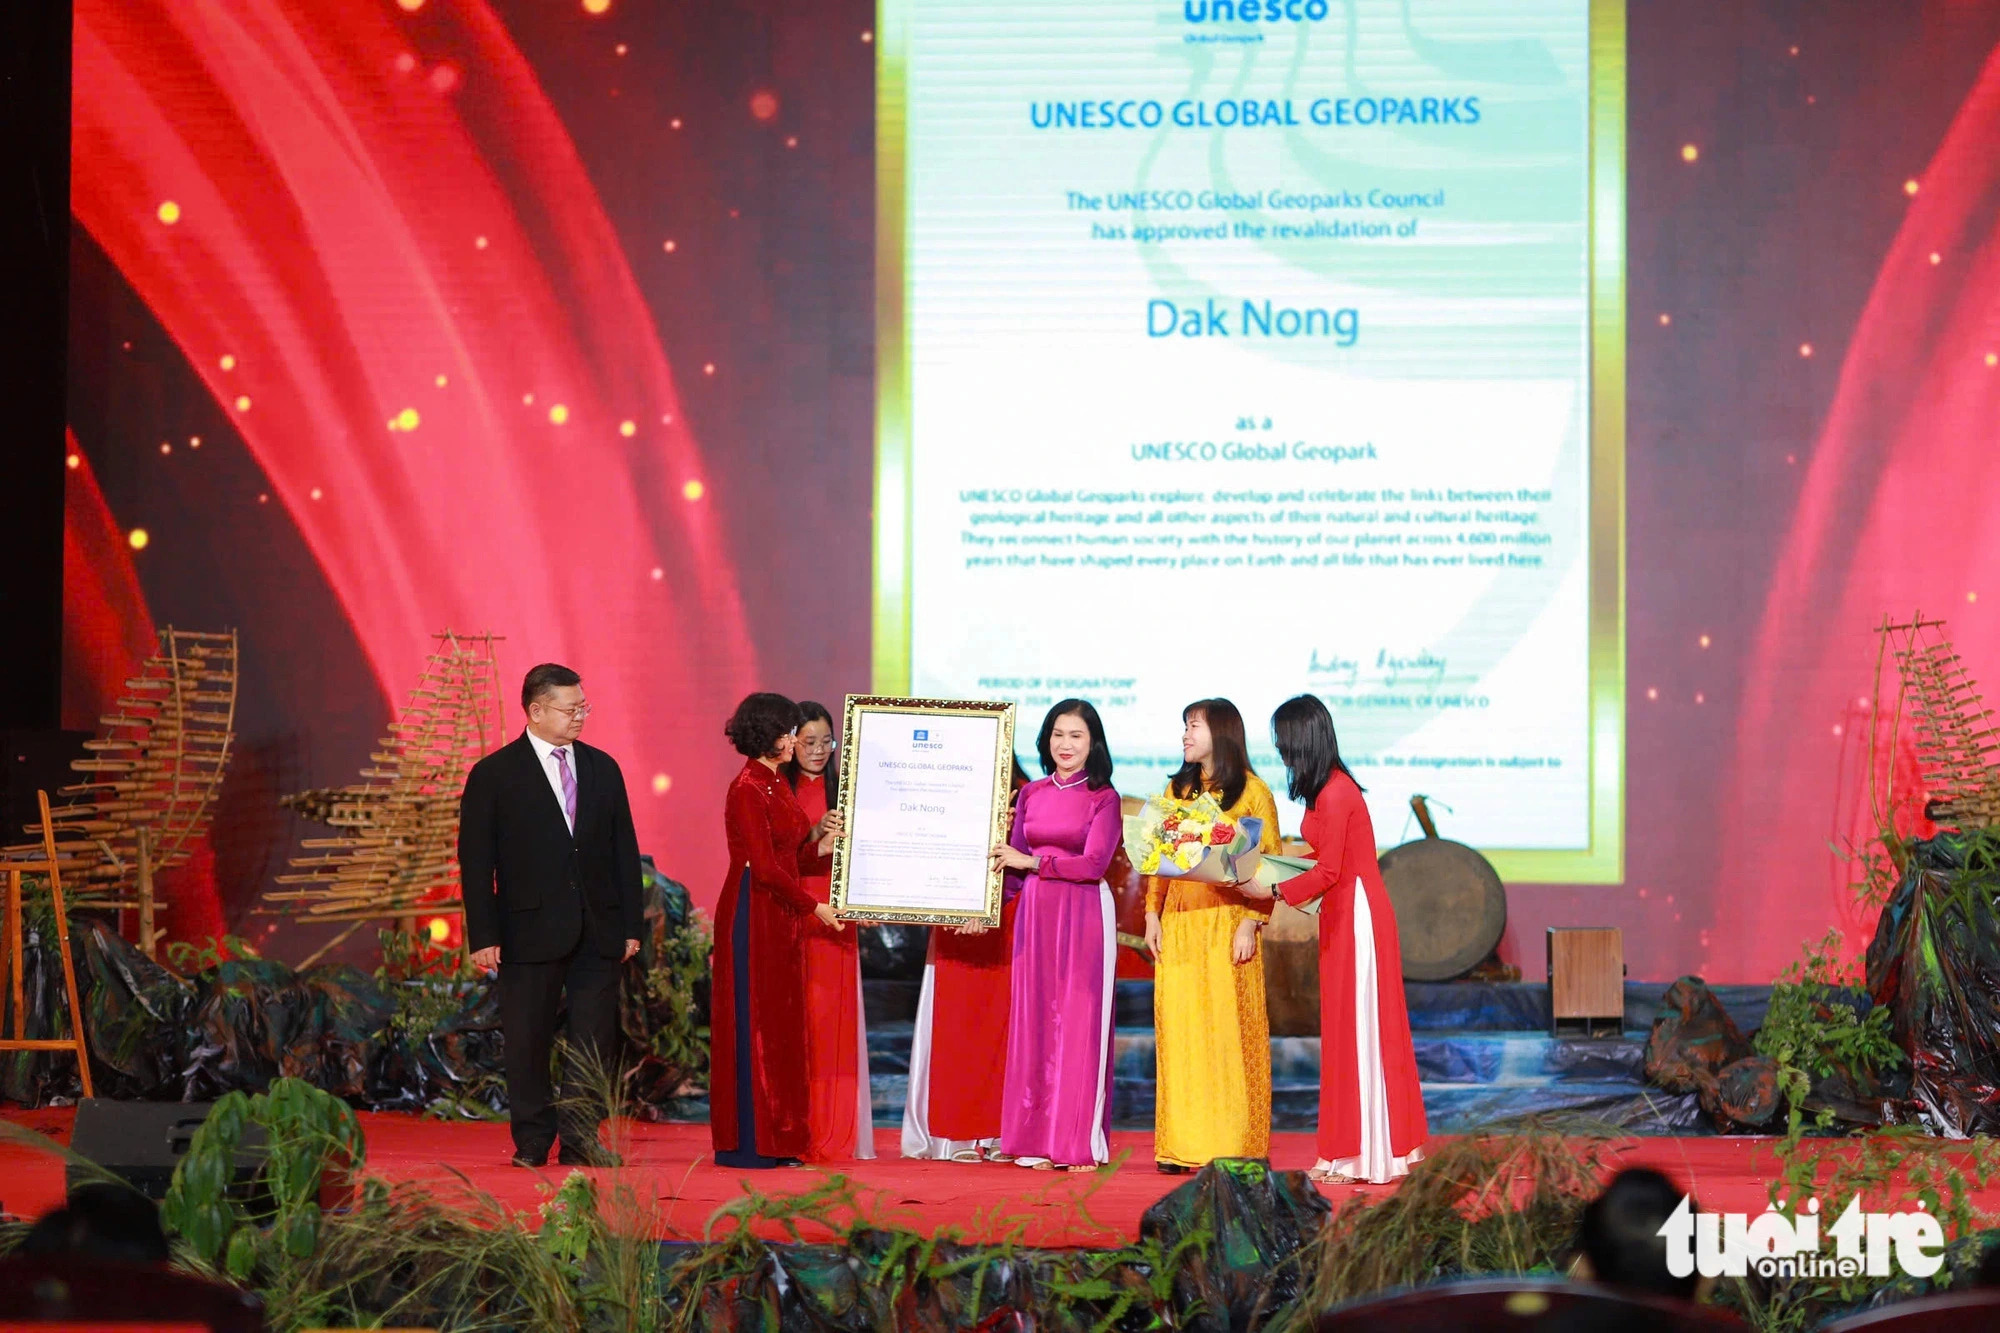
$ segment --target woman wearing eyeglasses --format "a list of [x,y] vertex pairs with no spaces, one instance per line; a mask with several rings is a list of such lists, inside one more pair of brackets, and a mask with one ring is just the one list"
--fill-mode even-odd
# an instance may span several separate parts
[[[817,919],[807,919],[801,926],[805,1008],[805,1051],[809,1093],[809,1162],[873,1159],[872,1106],[856,931],[830,928]],[[800,721],[792,756],[782,770],[817,839],[830,810],[838,809],[838,769],[832,762],[837,744],[829,711],[817,701],[800,701]],[[822,863],[800,878],[803,887],[821,904],[830,904],[830,863]]]
[[711,1131],[717,1165],[741,1170],[796,1165],[810,1150],[808,1080],[797,1047],[806,1026],[801,939],[808,924],[839,931],[832,909],[804,887],[803,877],[825,873],[839,829],[837,817],[808,819],[780,771],[793,755],[800,715],[797,705],[780,694],[755,693],[742,700],[724,731],[746,762],[726,792],[724,816],[731,868],[718,902],[711,988]]

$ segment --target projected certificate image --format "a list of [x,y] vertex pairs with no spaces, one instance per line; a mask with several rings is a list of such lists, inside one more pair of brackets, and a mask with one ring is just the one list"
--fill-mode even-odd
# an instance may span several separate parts
[[832,903],[845,919],[941,923],[1000,922],[1000,875],[991,862],[991,850],[1004,835],[1013,753],[1013,708],[1010,704],[851,696],[846,700],[839,798],[847,832],[834,857]]
[[1225,694],[1250,718],[1253,762],[1276,765],[1261,719],[1295,693],[1325,699],[1380,831],[1394,832],[1414,793],[1449,803],[1457,832],[1515,881],[1617,883],[1623,875],[1623,0],[1354,0],[1339,6],[1233,6],[1191,0],[884,0],[878,37],[878,399],[876,690],[1005,698],[1032,712],[1074,694],[1100,709],[1124,796],[1152,796],[1181,764],[1180,711],[1189,700]]

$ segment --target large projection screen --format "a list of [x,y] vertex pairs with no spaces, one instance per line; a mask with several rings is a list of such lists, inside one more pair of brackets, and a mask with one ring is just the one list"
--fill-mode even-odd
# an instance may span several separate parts
[[1105,0],[882,0],[878,37],[878,419],[874,668],[876,692],[1014,700],[1031,728],[1049,703],[1075,693],[1101,707],[1125,794],[1153,793],[1178,764],[1181,707],[1220,694],[1243,709],[1257,767],[1278,776],[1266,720],[1284,697],[1312,691],[1328,702],[1384,843],[1396,842],[1413,792],[1446,806],[1447,835],[1480,847],[1511,881],[1616,882],[1623,876],[1624,24],[1623,5],[1585,0]]

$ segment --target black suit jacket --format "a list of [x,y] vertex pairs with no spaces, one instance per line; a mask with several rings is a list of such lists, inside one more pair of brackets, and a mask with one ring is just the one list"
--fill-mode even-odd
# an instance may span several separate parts
[[620,767],[607,753],[576,741],[571,745],[579,785],[575,836],[526,733],[478,762],[469,774],[461,801],[458,849],[468,949],[500,946],[502,962],[550,962],[567,956],[581,939],[603,957],[622,957],[625,940],[642,938],[642,874],[634,826]]

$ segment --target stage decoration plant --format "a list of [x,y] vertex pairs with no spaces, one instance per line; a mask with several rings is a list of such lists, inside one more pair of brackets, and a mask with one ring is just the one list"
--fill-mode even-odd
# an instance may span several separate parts
[[1759,1333],[1797,1333],[1833,1316],[1881,1297],[1908,1298],[1971,1276],[1992,1237],[1983,1231],[1996,1220],[1973,1207],[1972,1193],[2000,1175],[2000,1142],[1983,1136],[1957,1143],[1935,1139],[1918,1126],[1893,1126],[1840,1141],[1839,1150],[1827,1151],[1825,1142],[1790,1134],[1775,1146],[1780,1170],[1769,1186],[1770,1203],[1792,1219],[1809,1199],[1818,1199],[1822,1229],[1858,1196],[1863,1210],[1889,1212],[1920,1207],[1939,1220],[1947,1241],[1947,1267],[1927,1284],[1912,1279],[1756,1277],[1726,1280],[1718,1292],[1718,1303],[1739,1310]]
[[[366,1152],[357,1119],[346,1104],[300,1079],[280,1078],[263,1094],[230,1093],[218,1100],[190,1141],[188,1151],[176,1168],[162,1208],[162,1223],[202,1261],[242,1283],[258,1277],[281,1284],[315,1253],[322,1236],[321,1190],[330,1172],[360,1173]],[[251,1124],[262,1128],[266,1139],[248,1199],[233,1190],[237,1150]]]
[[396,1010],[390,1025],[412,1043],[427,1040],[448,1018],[461,1011],[470,992],[485,983],[462,949],[441,947],[426,938],[396,929],[379,930],[382,963],[373,974],[396,997]]
[[[617,1168],[547,1186],[537,1217],[515,1213],[461,1177],[457,1188],[365,1182],[353,1209],[319,1216],[306,1254],[286,1245],[286,1229],[269,1223],[242,1244],[252,1262],[242,1282],[260,1294],[273,1330],[335,1325],[588,1333],[796,1327],[859,1329],[1028,1327],[1070,1333],[1165,1327],[1302,1333],[1328,1305],[1452,1276],[1560,1273],[1567,1267],[1580,1213],[1614,1163],[1609,1143],[1531,1127],[1521,1134],[1444,1142],[1386,1199],[1350,1199],[1297,1251],[1273,1249],[1268,1230],[1283,1202],[1259,1192],[1283,1184],[1260,1162],[1217,1162],[1148,1213],[1142,1241],[1099,1250],[1037,1248],[1037,1237],[1103,1235],[1087,1204],[1105,1177],[1054,1181],[1041,1197],[975,1217],[982,1244],[950,1228],[922,1236],[881,1195],[835,1175],[796,1195],[743,1194],[688,1236],[650,1180]],[[1773,1198],[1785,1209],[1812,1196],[1838,1209],[1854,1194],[1878,1211],[1924,1205],[1951,1236],[1947,1273],[1963,1281],[1991,1240],[1969,1198],[2000,1171],[1993,1140],[1946,1144],[1906,1127],[1839,1144],[1807,1137],[1781,1143]],[[1845,1283],[1725,1280],[1717,1296],[1764,1333],[1792,1333],[1866,1300],[1923,1295],[1924,1284],[1864,1277]],[[350,1152],[313,1106],[294,1106],[284,1159],[306,1161],[323,1135],[358,1165],[363,1155],[358,1130]],[[175,1226],[178,1259],[187,1267],[227,1276],[235,1232],[208,1261],[185,1227]],[[102,1171],[26,1128],[0,1122],[0,1141],[32,1143],[102,1176]],[[1301,1292],[1233,1309],[1223,1284]],[[198,1199],[189,1182],[169,1209],[223,1200],[219,1186]],[[0,1226],[0,1254],[18,1242],[24,1228]],[[616,1092],[617,1071],[598,1072],[602,1093]],[[606,1133],[617,1149],[624,1121],[613,1116]],[[1320,1214],[1293,1214],[1309,1230]]]
[[225,934],[199,942],[177,940],[167,942],[165,949],[168,963],[178,972],[191,978],[199,978],[217,972],[224,962],[234,959],[255,959],[261,955],[251,942],[239,936]]
[[709,981],[713,933],[706,915],[695,909],[680,929],[660,929],[655,933],[656,953],[644,976],[648,1009],[655,1019],[648,1035],[649,1052],[665,1066],[682,1071],[684,1082],[706,1087],[709,1058],[709,1027],[701,1020],[698,991]]
[[[1777,1063],[1779,1085],[1788,1106],[1788,1136],[1795,1139],[1802,1130],[1805,1106],[1815,1080],[1841,1075],[1854,1084],[1869,1084],[1877,1073],[1904,1061],[1904,1054],[1890,1034],[1891,1012],[1885,1007],[1870,1007],[1864,1015],[1858,1011],[1864,992],[1859,972],[1842,958],[1840,932],[1831,929],[1819,942],[1805,946],[1802,958],[1792,963],[1773,987],[1764,1023],[1752,1039],[1753,1049]],[[1824,1106],[1815,1113],[1815,1128],[1832,1127],[1836,1112]]]
[[1472,1274],[1546,1274],[1562,1272],[1568,1262],[1584,1207],[1601,1191],[1607,1140],[1569,1135],[1531,1123],[1517,1134],[1465,1138],[1433,1145],[1393,1193],[1378,1201],[1356,1195],[1339,1208],[1300,1257],[1308,1283],[1304,1296],[1280,1326],[1288,1333],[1307,1333],[1318,1311],[1382,1291]]
[[[438,945],[426,937],[387,927],[378,932],[382,961],[373,974],[376,982],[395,1004],[384,1036],[392,1038],[402,1050],[422,1051],[449,1022],[477,1003],[489,983],[462,950]],[[425,1115],[446,1119],[502,1120],[506,1116],[494,1106],[504,1106],[504,1079],[497,1070],[487,1070],[458,1084],[447,1084],[424,1108]]]
[[628,1049],[643,1053],[627,1074],[628,1093],[639,1113],[650,1118],[663,1116],[675,1097],[699,1093],[707,1087],[710,1037],[705,1010],[711,971],[712,930],[708,917],[694,906],[685,888],[646,863],[646,937],[640,955],[626,965],[627,974],[621,997],[621,1026]]
[[[1990,840],[2000,829],[2000,744],[1984,722],[1990,715],[1977,685],[1945,632],[1945,621],[1925,618],[1919,611],[1903,624],[1892,623],[1887,615],[1877,629],[1878,649],[1865,760],[1865,815],[1874,832],[1863,844],[1835,848],[1856,868],[1851,886],[1857,906],[1866,913],[1880,912],[1902,880],[1922,835],[1940,825],[1957,830],[1968,840]],[[1892,663],[1895,686],[1888,688]]]

